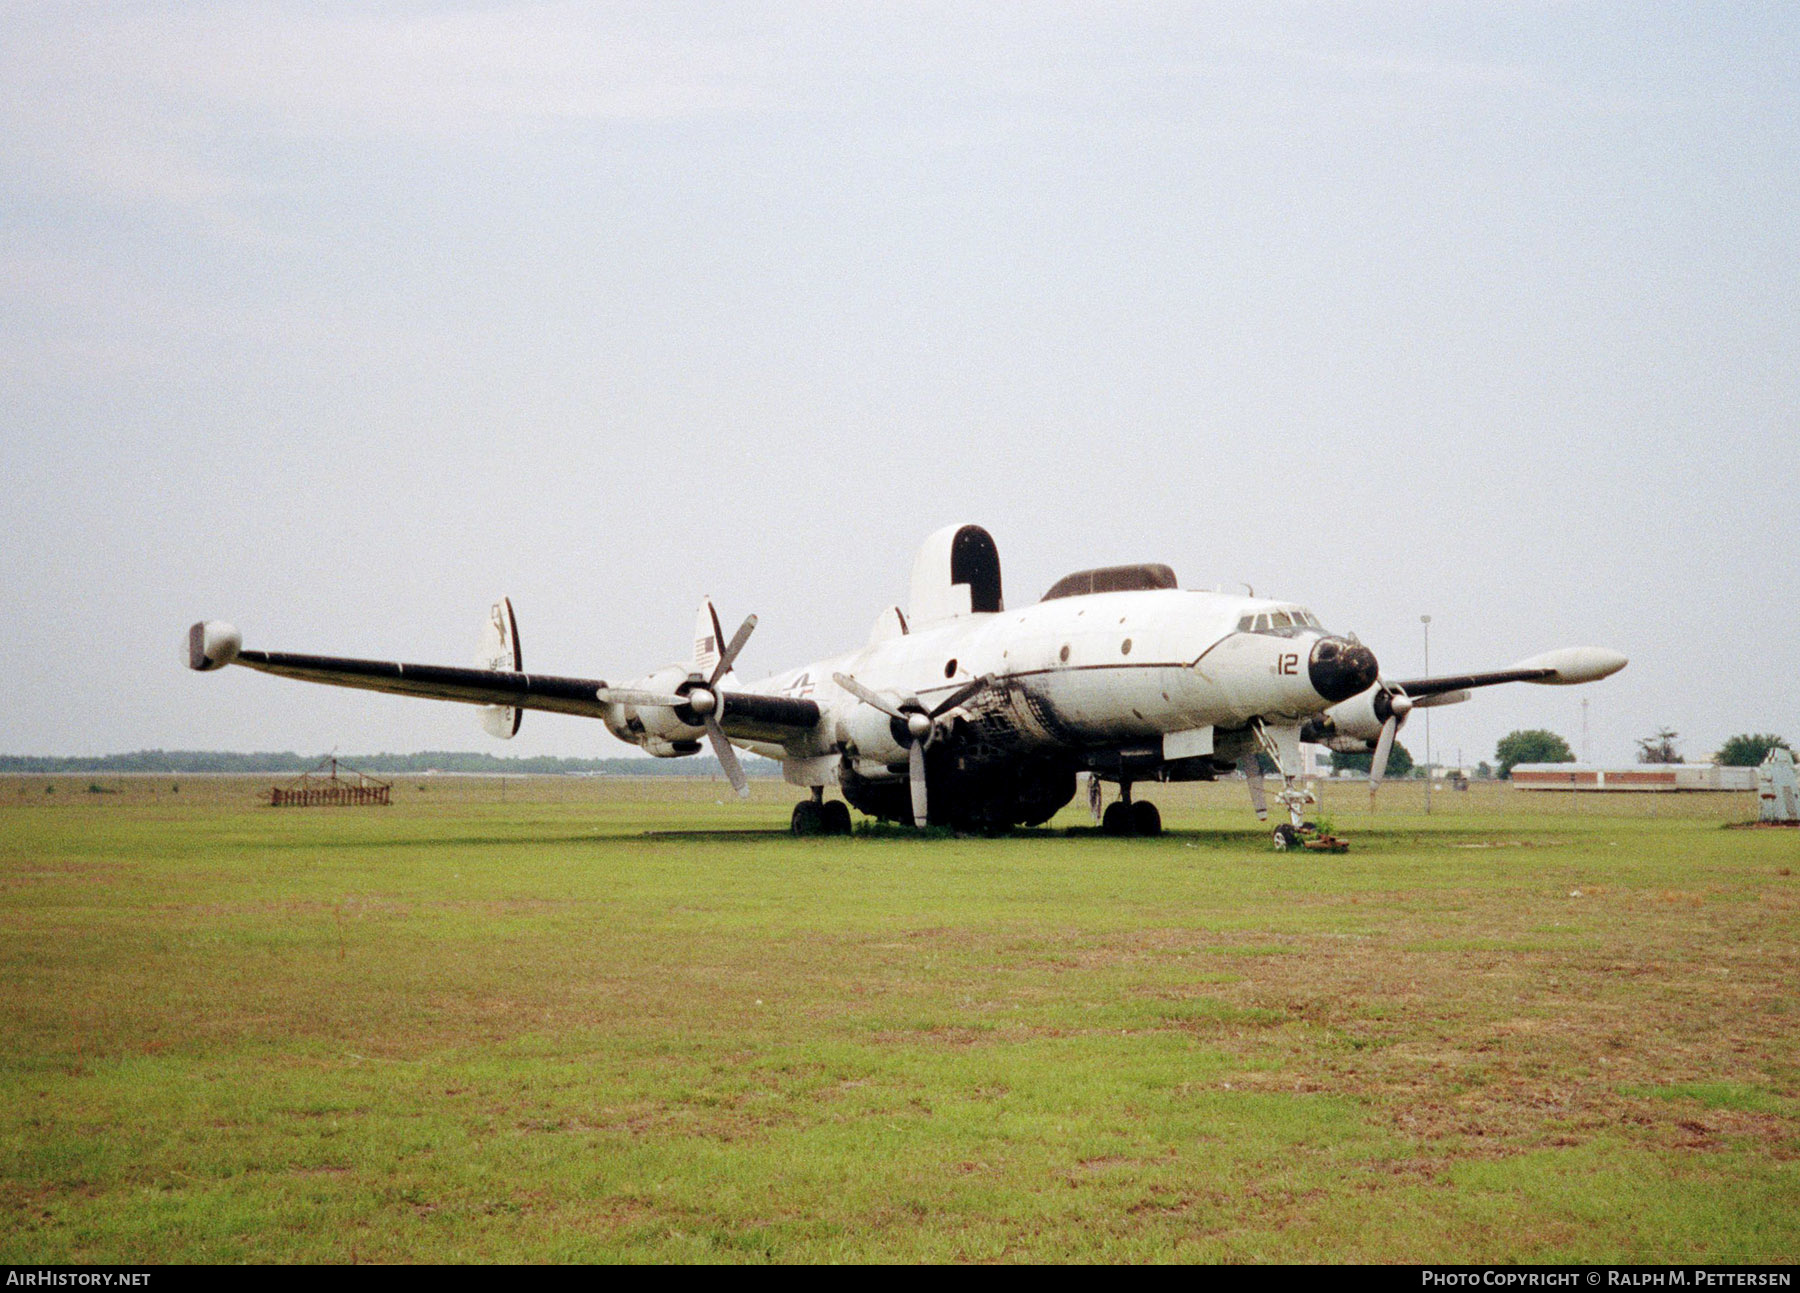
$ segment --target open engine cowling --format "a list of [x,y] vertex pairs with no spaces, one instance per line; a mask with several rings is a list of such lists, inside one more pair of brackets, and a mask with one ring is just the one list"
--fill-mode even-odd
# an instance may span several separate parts
[[910,757],[908,735],[895,719],[867,705],[859,705],[843,713],[837,720],[837,734],[839,741],[859,759],[889,765],[905,765]]

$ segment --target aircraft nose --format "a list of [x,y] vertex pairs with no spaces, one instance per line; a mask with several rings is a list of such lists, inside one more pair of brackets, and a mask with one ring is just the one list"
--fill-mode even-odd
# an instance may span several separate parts
[[1359,694],[1375,684],[1379,673],[1378,664],[1373,653],[1368,647],[1341,637],[1327,636],[1317,641],[1310,655],[1308,669],[1310,684],[1320,697],[1334,704]]

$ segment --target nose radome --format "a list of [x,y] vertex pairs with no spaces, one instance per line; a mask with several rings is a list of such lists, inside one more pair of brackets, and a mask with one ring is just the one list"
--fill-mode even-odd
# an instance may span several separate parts
[[1336,703],[1359,694],[1375,684],[1379,674],[1378,664],[1373,653],[1368,647],[1344,638],[1329,636],[1319,639],[1311,652],[1308,669],[1311,686],[1326,701]]

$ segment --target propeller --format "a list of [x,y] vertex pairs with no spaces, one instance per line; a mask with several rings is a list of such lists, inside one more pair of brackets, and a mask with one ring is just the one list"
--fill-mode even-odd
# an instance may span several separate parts
[[665,693],[605,687],[597,689],[596,696],[601,702],[644,707],[687,708],[700,718],[713,751],[739,798],[747,798],[749,794],[748,778],[718,720],[721,698],[716,685],[730,670],[758,623],[756,615],[749,615],[735,633],[708,677],[693,673],[684,686],[685,692]]
[[915,827],[924,827],[928,821],[928,797],[926,779],[925,750],[942,732],[939,719],[994,683],[993,674],[984,675],[958,688],[929,711],[924,710],[916,698],[898,705],[860,683],[850,675],[835,672],[833,679],[836,684],[894,721],[906,734],[913,819]]
[[1377,711],[1385,707],[1388,712],[1383,722],[1371,763],[1369,777],[1372,798],[1383,778],[1398,728],[1418,702],[1397,687],[1381,683],[1382,690],[1375,700]]

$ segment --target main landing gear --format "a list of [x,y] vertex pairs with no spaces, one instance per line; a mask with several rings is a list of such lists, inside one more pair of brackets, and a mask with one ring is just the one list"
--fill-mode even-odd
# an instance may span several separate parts
[[1131,785],[1129,781],[1121,781],[1121,797],[1106,808],[1100,820],[1100,828],[1104,834],[1119,836],[1138,836],[1153,837],[1161,834],[1162,826],[1159,812],[1153,803],[1146,801],[1133,802],[1131,798]]
[[795,804],[791,819],[791,831],[795,836],[850,835],[852,828],[850,812],[847,804],[840,800],[824,801],[822,787],[813,787],[813,797]]

